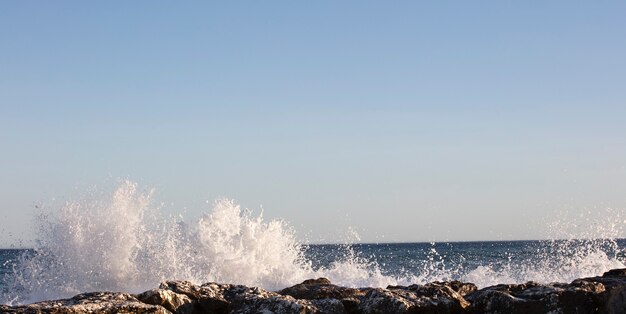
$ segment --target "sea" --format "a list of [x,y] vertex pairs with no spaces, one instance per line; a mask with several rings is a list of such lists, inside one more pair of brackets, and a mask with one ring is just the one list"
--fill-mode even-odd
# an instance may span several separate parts
[[[93,291],[121,291],[135,293],[157,287],[163,280],[186,280],[199,284],[207,282],[231,283],[262,287],[269,290],[278,290],[312,278],[327,277],[335,284],[352,287],[385,287],[389,285],[423,284],[434,281],[459,280],[485,287],[501,283],[548,282],[570,282],[576,278],[595,276],[614,268],[626,268],[626,240],[621,238],[623,221],[616,211],[598,216],[600,220],[585,219],[589,228],[570,233],[559,230],[556,237],[546,240],[514,241],[388,243],[359,243],[311,244],[299,242],[294,229],[282,220],[265,220],[261,215],[242,208],[234,200],[220,199],[198,220],[186,223],[179,218],[166,216],[152,203],[152,191],[138,188],[136,183],[124,181],[110,194],[102,193],[66,203],[59,208],[44,209],[38,219],[36,243],[33,248],[0,249],[0,303],[12,305],[70,297],[79,293]],[[568,229],[571,224],[559,222],[553,225]]]

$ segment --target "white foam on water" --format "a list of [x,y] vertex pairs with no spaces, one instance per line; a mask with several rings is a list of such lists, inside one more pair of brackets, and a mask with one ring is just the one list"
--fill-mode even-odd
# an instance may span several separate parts
[[500,265],[482,265],[461,276],[462,280],[473,282],[482,287],[503,283],[523,283],[529,281],[534,281],[543,283],[558,282],[570,282],[578,278],[598,276],[609,270],[617,268],[626,268],[626,250],[618,246],[617,239],[624,233],[624,226],[623,211],[610,208],[583,211],[576,213],[561,211],[549,219],[547,236],[549,240],[543,241],[542,245],[531,253],[532,258],[527,258],[520,261],[512,258],[507,262]]
[[[65,204],[60,210],[46,213],[39,218],[38,241],[35,254],[25,253],[15,264],[12,273],[3,279],[8,291],[0,299],[4,303],[27,303],[42,300],[70,297],[78,293],[90,291],[116,291],[139,292],[153,288],[164,280],[188,280],[198,284],[206,282],[236,283],[276,290],[313,278],[326,277],[336,284],[353,287],[422,284],[427,282],[458,279],[475,283],[480,287],[501,283],[570,281],[574,278],[599,275],[610,269],[626,267],[618,255],[623,254],[614,239],[621,234],[622,222],[615,212],[605,215],[606,221],[588,223],[585,233],[556,234],[555,239],[533,253],[534,258],[520,262],[512,258],[498,265],[487,264],[469,269],[448,265],[445,258],[433,246],[426,258],[416,269],[409,269],[401,276],[386,276],[375,258],[364,258],[347,244],[342,257],[325,267],[315,268],[305,256],[303,247],[296,239],[295,231],[282,220],[265,221],[263,216],[242,208],[231,199],[216,200],[211,209],[194,223],[185,223],[162,215],[151,199],[153,191],[139,189],[136,183],[125,181],[110,195],[97,195]],[[555,225],[554,229],[560,232],[572,226]]]
[[616,254],[609,254],[601,249],[601,245],[582,242],[575,245],[558,241],[549,244],[547,248],[540,250],[535,258],[526,260],[522,262],[510,262],[499,265],[481,265],[460,276],[461,281],[474,282],[479,288],[504,283],[522,283],[533,281],[542,283],[561,282],[568,283],[578,278],[598,276],[609,270],[617,268],[626,268],[623,258],[619,258]]

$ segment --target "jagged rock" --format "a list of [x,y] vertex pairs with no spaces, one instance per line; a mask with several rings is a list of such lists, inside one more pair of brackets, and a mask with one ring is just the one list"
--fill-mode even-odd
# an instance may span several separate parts
[[467,283],[454,280],[456,281],[444,282],[445,283],[438,282],[434,282],[434,284],[444,284],[451,288],[454,292],[455,291],[464,297],[478,290],[476,285],[472,283]]
[[[182,302],[175,308],[175,313],[193,314],[198,313],[213,313],[217,314],[226,313],[331,313],[344,313],[343,303],[337,299],[315,300],[311,301],[296,299],[290,296],[268,291],[261,288],[226,284],[208,283],[198,286],[186,281],[168,281],[160,285],[160,290],[165,290],[177,295],[181,295],[190,300]],[[145,292],[146,296],[152,296],[152,303],[162,304],[167,308],[174,308],[171,301],[165,301],[166,298],[157,295],[153,292]]]
[[458,291],[466,294],[476,290],[476,285],[458,282],[431,283],[424,285],[413,285],[408,287],[398,286],[391,286],[386,289],[377,289],[367,288],[359,289],[343,287],[333,285],[326,277],[312,280],[307,280],[300,284],[279,291],[280,294],[291,296],[298,299],[314,300],[327,299],[336,299],[340,300],[346,312],[365,313],[402,313],[408,311],[420,311],[424,312],[433,311],[440,313],[452,313],[470,305]]
[[185,314],[191,314],[192,312],[190,304],[193,302],[188,296],[184,294],[180,294],[170,290],[164,289],[152,289],[137,295],[137,299],[147,304],[158,305],[163,307],[169,311],[174,313]]
[[334,299],[319,299],[317,300],[313,300],[309,301],[317,308],[318,313],[331,314],[337,314],[352,313],[349,308],[346,307],[346,303],[342,300]]
[[280,290],[278,294],[287,295],[299,299],[310,300],[318,309],[322,313],[357,313],[360,302],[360,298],[363,297],[370,288],[360,289],[351,288],[334,285],[326,278],[319,278],[306,280],[300,284]]
[[[278,314],[297,313],[320,313],[320,311],[314,303],[308,300],[302,300],[296,299],[290,296],[268,291],[257,287],[235,286],[225,292],[225,298],[231,302],[231,313],[274,313]],[[342,304],[324,303],[320,303],[331,313],[343,313],[343,307],[338,308]]]
[[301,299],[312,300],[330,298],[336,299],[351,298],[357,298],[365,295],[368,289],[359,289],[343,287],[334,285],[326,278],[320,278],[318,279],[314,279],[306,280],[300,284],[280,290],[278,293],[291,296],[297,299]]
[[466,284],[462,285],[458,282],[454,282],[453,286],[458,289],[456,291],[449,282],[434,282],[423,285],[412,285],[406,288],[411,291],[413,291],[421,297],[430,298],[431,300],[428,307],[433,307],[445,309],[445,312],[456,311],[468,307],[469,303],[464,298],[458,291],[459,290],[466,292],[471,291],[475,285],[471,284]]
[[358,305],[358,312],[367,314],[368,313],[406,313],[411,306],[411,302],[405,298],[396,294],[389,290],[380,288],[371,289],[361,300]]
[[91,293],[86,293],[77,295],[69,299],[56,300],[52,301],[45,301],[23,306],[0,308],[1,313],[38,313],[61,314],[98,313],[142,313],[171,314],[171,312],[159,305],[153,305],[144,303],[140,301],[131,294],[107,292],[95,292]]
[[606,313],[611,314],[626,313],[626,268],[624,269],[614,269],[604,273],[601,277],[594,277],[575,280],[572,284],[581,284],[581,282],[591,282],[601,284],[604,289],[598,294],[599,302],[599,313]]
[[437,282],[424,285],[412,285],[407,287],[401,286],[390,286],[385,289],[373,289],[360,299],[359,310],[363,313],[457,313],[468,307],[469,303],[465,300],[461,294],[451,288],[448,283],[441,283]]
[[578,284],[540,284],[533,282],[522,284],[497,285],[479,290],[466,298],[472,304],[467,312],[474,313],[563,313],[596,313],[599,307],[598,294],[604,291],[602,284],[589,282]]
[[195,285],[187,281],[167,281],[162,283],[159,288],[163,290],[171,291],[173,293],[187,297],[190,301],[182,304],[176,310],[176,314],[209,313],[228,313],[231,308],[231,303],[224,298],[224,292],[233,286],[229,284],[225,284],[207,283],[200,286]]

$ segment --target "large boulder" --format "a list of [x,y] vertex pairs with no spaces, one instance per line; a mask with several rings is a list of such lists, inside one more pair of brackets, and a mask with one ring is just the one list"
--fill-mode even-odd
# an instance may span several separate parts
[[137,295],[137,299],[147,304],[158,305],[163,307],[172,313],[187,314],[192,314],[192,300],[187,295],[178,293],[171,290],[158,288],[160,289],[152,289]]
[[[452,288],[451,284],[447,282],[435,282],[424,285],[398,286],[390,286],[385,289],[371,289],[364,297],[360,298],[359,312],[364,313],[458,313],[462,311],[470,305],[459,292]],[[470,284],[459,289],[461,285],[455,283],[454,287],[464,292],[471,291]]]
[[551,284],[541,284],[533,282],[521,284],[496,285],[479,290],[467,296],[467,300],[472,304],[468,309],[468,313],[552,313],[596,313],[600,305],[599,295],[605,291],[602,283],[592,282],[581,282],[570,284],[555,283]]
[[318,279],[313,279],[307,280],[299,284],[278,291],[279,294],[292,296],[297,299],[302,299],[311,300],[333,298],[333,299],[356,298],[366,295],[367,289],[359,289],[343,287],[332,284],[327,278],[320,278]]
[[600,284],[604,287],[604,291],[601,291],[598,296],[599,300],[599,313],[606,313],[611,314],[626,313],[626,268],[624,269],[614,269],[604,273],[602,276],[574,280],[572,283],[578,285],[588,283],[588,282]]

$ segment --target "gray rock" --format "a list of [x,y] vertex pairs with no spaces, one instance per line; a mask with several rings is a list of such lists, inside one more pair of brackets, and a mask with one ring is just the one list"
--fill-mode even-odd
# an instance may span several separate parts
[[156,305],[160,305],[172,313],[187,314],[191,314],[193,306],[191,305],[192,301],[187,295],[177,293],[171,290],[163,289],[151,289],[136,296],[138,300],[147,304]]
[[522,284],[498,285],[481,289],[466,297],[471,304],[467,312],[474,313],[586,313],[594,313],[598,311],[599,305],[599,295],[605,291],[601,283],[588,282],[573,284],[540,284],[533,282]]

